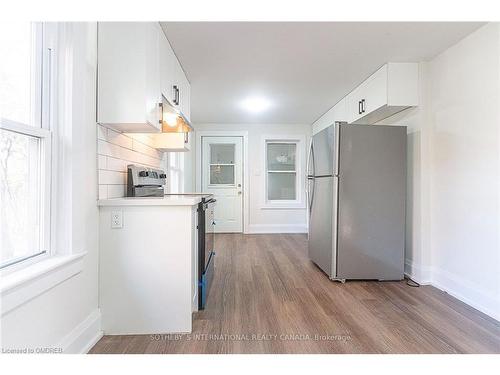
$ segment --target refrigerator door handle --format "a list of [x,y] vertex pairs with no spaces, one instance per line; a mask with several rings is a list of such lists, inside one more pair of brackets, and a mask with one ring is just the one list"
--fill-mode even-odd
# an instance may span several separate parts
[[[315,174],[314,158],[313,139],[311,138],[308,156],[307,161],[307,176],[314,176]],[[312,171],[311,168],[310,168],[312,165]]]
[[335,157],[334,161],[333,172],[334,177],[339,177],[340,171],[339,172],[340,158],[340,131],[341,123],[336,121],[334,131],[335,131],[334,140],[334,153]]
[[308,188],[308,200],[309,216],[310,218],[312,211],[312,207],[314,199],[315,182],[315,178],[313,177],[314,178],[309,178],[307,179],[308,183],[308,187],[309,186],[312,181],[312,188],[310,189]]

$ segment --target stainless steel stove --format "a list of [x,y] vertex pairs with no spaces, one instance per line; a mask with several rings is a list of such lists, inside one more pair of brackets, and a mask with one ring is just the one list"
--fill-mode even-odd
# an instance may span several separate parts
[[127,197],[164,197],[164,188],[166,181],[166,175],[164,171],[157,169],[149,168],[133,165],[127,165]]

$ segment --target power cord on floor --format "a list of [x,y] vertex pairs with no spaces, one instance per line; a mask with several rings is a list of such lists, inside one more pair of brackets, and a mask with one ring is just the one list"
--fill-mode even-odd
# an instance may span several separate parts
[[411,279],[407,277],[406,280],[406,284],[411,287],[420,287],[420,284]]

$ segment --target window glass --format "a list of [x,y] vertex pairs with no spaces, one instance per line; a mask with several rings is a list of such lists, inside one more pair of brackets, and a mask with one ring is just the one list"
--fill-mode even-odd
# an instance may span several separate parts
[[40,229],[40,194],[41,190],[40,181],[40,139],[35,137],[0,129],[0,238],[1,244],[0,265],[4,265],[16,260],[26,258],[41,252]]
[[210,164],[234,164],[235,154],[235,144],[210,144]]
[[296,165],[296,152],[297,144],[289,142],[275,142],[266,142],[266,157],[267,179],[267,200],[271,201],[290,200],[297,200],[296,184],[297,182]]
[[37,79],[41,77],[37,73],[42,67],[36,65],[41,47],[40,38],[40,33],[36,33],[36,26],[28,22],[1,22],[0,27],[0,117],[23,124],[38,126],[36,105],[41,94]]
[[234,185],[235,181],[234,165],[210,165],[210,185]]
[[[42,188],[42,173],[45,180],[50,180],[50,169],[47,165],[51,155],[42,155],[42,151],[50,150],[48,131],[36,129],[41,127],[42,99],[42,25],[28,22],[1,22],[0,27],[0,199],[0,268],[16,263],[47,251],[50,225],[42,221],[47,204],[41,200],[49,199],[49,192],[45,190],[47,185]],[[48,100],[43,102],[47,106]]]
[[286,173],[268,172],[268,200],[296,200],[296,176],[295,172],[291,173]]
[[267,155],[268,171],[295,171],[296,148],[296,144],[286,143],[267,143]]

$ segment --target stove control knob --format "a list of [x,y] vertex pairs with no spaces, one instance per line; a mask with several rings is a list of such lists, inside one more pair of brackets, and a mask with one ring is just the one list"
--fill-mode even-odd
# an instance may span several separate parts
[[159,175],[159,178],[163,179],[166,178],[166,174],[162,173]]
[[139,173],[139,177],[147,177],[149,174],[149,172],[145,171],[140,171]]

